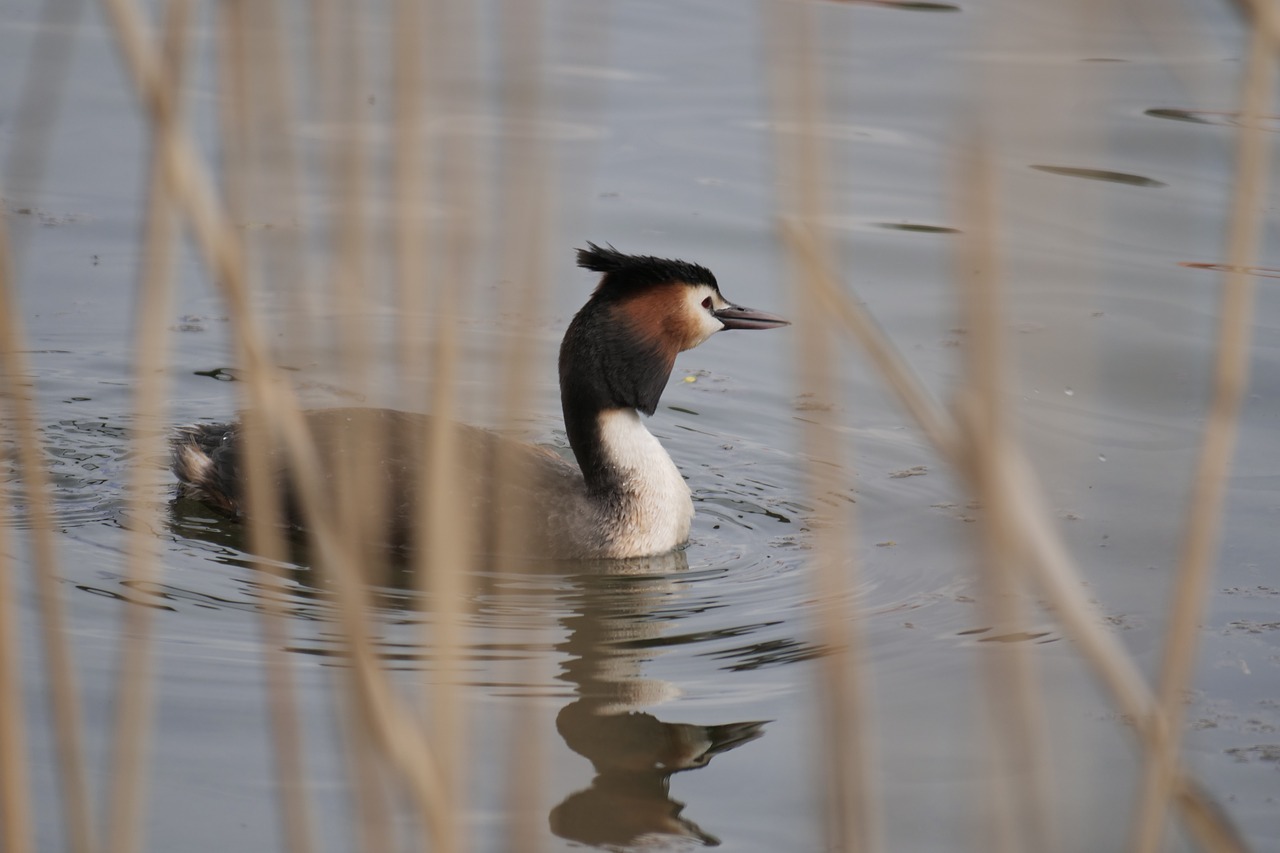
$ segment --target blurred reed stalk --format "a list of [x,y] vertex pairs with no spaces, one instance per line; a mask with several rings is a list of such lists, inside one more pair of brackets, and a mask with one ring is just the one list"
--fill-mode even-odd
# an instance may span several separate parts
[[986,147],[980,141],[963,150],[957,188],[957,220],[966,223],[953,269],[959,289],[962,328],[968,329],[964,379],[953,406],[963,444],[969,449],[958,456],[967,460],[966,475],[981,508],[978,529],[980,541],[976,556],[985,622],[995,629],[980,650],[987,689],[983,691],[982,717],[987,722],[988,788],[979,806],[988,815],[990,826],[984,847],[1009,853],[1027,850],[1050,852],[1060,847],[1052,827],[1048,733],[1035,666],[1025,639],[1024,584],[1017,568],[1022,558],[1011,526],[1015,520],[1009,504],[1019,497],[1000,488],[999,457],[1015,441],[1008,405],[1004,302],[995,199],[999,196]]
[[824,654],[819,660],[817,691],[822,709],[820,741],[825,745],[819,758],[823,776],[817,788],[827,794],[823,803],[829,850],[871,852],[882,848],[870,707],[871,683],[851,594],[858,586],[855,511],[839,498],[854,474],[845,461],[839,418],[835,324],[816,293],[834,288],[834,247],[823,224],[831,208],[824,189],[830,164],[820,131],[826,110],[824,79],[817,60],[822,55],[811,8],[803,4],[767,3],[769,65],[771,81],[782,227],[803,235],[807,251],[792,249],[789,259],[797,329],[799,382],[820,404],[800,421],[806,468],[806,486],[817,515],[813,527],[813,579],[819,635]]
[[[440,141],[438,193],[445,212],[442,226],[431,244],[439,260],[427,282],[432,298],[427,407],[436,423],[424,437],[426,450],[419,475],[426,497],[419,505],[414,572],[424,602],[431,601],[431,631],[423,619],[423,649],[431,649],[436,666],[430,677],[423,671],[423,715],[435,737],[441,785],[442,812],[432,828],[440,850],[452,853],[465,847],[461,820],[467,783],[463,776],[463,745],[469,732],[460,709],[459,660],[462,642],[460,621],[465,592],[472,577],[475,521],[462,509],[471,505],[472,493],[459,466],[457,377],[459,372],[463,296],[477,283],[477,251],[483,244],[479,165],[474,148],[459,134],[446,134]],[[432,61],[428,103],[438,116],[450,118],[469,114],[463,96],[442,82],[474,60],[469,47],[478,43],[476,10],[467,4],[441,3],[433,9]]]
[[[8,487],[0,489],[0,504],[6,511],[0,522],[0,848],[9,853],[29,853],[34,849],[26,747],[26,733],[18,626],[18,616],[13,585],[17,564],[10,539],[12,520],[16,520],[16,502]],[[0,411],[18,427],[22,463],[40,463],[28,395],[29,384],[22,369],[20,338],[12,281],[12,266],[8,229],[0,225],[0,390],[0,403],[7,403]],[[28,499],[41,500],[31,494],[33,484],[27,479]],[[23,464],[24,474],[32,469]],[[47,532],[48,515],[43,520]],[[31,444],[29,451],[21,446]]]
[[1162,846],[1168,809],[1177,788],[1181,737],[1187,693],[1191,686],[1210,579],[1216,564],[1226,487],[1236,445],[1240,411],[1248,385],[1255,279],[1248,269],[1256,263],[1268,193],[1271,146],[1264,122],[1275,104],[1276,53],[1280,49],[1280,34],[1255,25],[1250,31],[1247,57],[1242,76],[1235,161],[1236,173],[1227,226],[1225,251],[1227,270],[1223,275],[1211,398],[1184,526],[1184,535],[1166,627],[1166,638],[1158,688],[1160,719],[1152,721],[1139,804],[1134,816],[1132,848],[1140,853],[1156,853]]
[[[371,124],[365,113],[369,71],[363,36],[364,21],[354,4],[323,2],[312,6],[309,79],[315,82],[312,102],[321,126],[328,129],[316,162],[329,187],[327,213],[319,222],[308,219],[303,226],[308,232],[313,225],[326,232],[329,250],[318,290],[329,296],[303,345],[325,362],[338,359],[331,367],[341,386],[350,389],[372,388],[374,360],[370,311],[379,301],[377,266],[371,252],[373,213],[369,160]],[[390,438],[371,426],[342,434],[337,458],[320,461],[317,473],[333,498],[327,522],[346,546],[351,562],[339,570],[357,585],[382,582],[386,572],[377,544],[387,499],[375,477]],[[391,850],[389,807],[381,781],[385,765],[370,730],[377,724],[357,674],[349,667],[343,672],[347,706],[345,742],[358,848],[376,853]],[[351,599],[358,611],[348,629],[377,636],[368,594]],[[337,350],[328,353],[313,331],[329,321]],[[377,666],[376,649],[366,648],[356,666]],[[444,807],[446,822],[454,810]],[[447,797],[450,786],[445,784],[441,793]]]
[[[229,215],[237,222],[250,222],[256,213],[266,222],[284,224],[256,242],[264,280],[280,282],[286,293],[297,293],[303,267],[296,226],[299,221],[290,83],[280,59],[285,43],[273,3],[232,0],[222,4],[217,22],[224,186]],[[285,610],[286,592],[282,568],[288,556],[281,528],[278,498],[267,475],[266,441],[250,441],[246,448],[246,503],[249,519],[249,548],[258,557],[266,593],[262,596],[261,635],[270,728],[272,734],[284,848],[291,853],[310,853],[314,846],[307,795],[305,760],[289,645],[290,633]],[[259,436],[268,432],[257,411],[246,411],[246,430]],[[289,316],[302,320],[307,315],[296,309]],[[264,231],[246,231],[248,239]],[[242,349],[236,361],[248,360]],[[270,191],[283,185],[285,192]]]
[[[297,473],[303,513],[311,528],[319,568],[333,580],[340,625],[350,645],[353,702],[382,752],[404,777],[409,794],[438,842],[444,830],[447,812],[441,807],[442,788],[429,747],[408,709],[395,696],[372,650],[366,588],[358,569],[358,556],[348,540],[336,535],[332,508],[324,497],[331,492],[318,481],[316,456],[292,390],[278,375],[251,305],[242,243],[212,189],[212,183],[188,136],[179,129],[158,153],[170,179],[182,190],[175,197],[189,221],[194,237],[224,294],[243,361],[248,410],[261,416],[261,423],[271,425],[269,438],[265,428],[249,428],[250,443],[278,439],[290,467]],[[150,43],[144,17],[132,0],[105,0],[127,66],[153,120],[170,107],[159,56]],[[247,450],[247,463],[265,458],[261,451]],[[266,478],[250,469],[248,478]]]
[[[126,500],[131,523],[126,543],[128,584],[145,589],[160,577],[159,553],[160,506],[153,497],[168,479],[161,460],[167,459],[167,350],[175,243],[179,233],[173,194],[179,189],[165,163],[183,121],[181,105],[192,10],[190,0],[171,0],[166,7],[160,62],[163,84],[154,104],[148,200],[136,313],[134,430],[132,436],[133,454]],[[153,608],[144,606],[123,607],[115,705],[115,734],[113,744],[113,773],[108,810],[106,849],[112,853],[129,853],[144,846],[142,824],[151,713]]]
[[[1065,548],[1030,461],[999,425],[996,399],[1001,393],[995,352],[977,353],[971,361],[973,390],[957,414],[962,418],[981,414],[978,426],[996,426],[994,431],[959,425],[940,409],[860,301],[840,285],[821,235],[803,221],[782,221],[783,238],[809,277],[799,285],[824,315],[837,318],[866,350],[874,366],[944,459],[969,482],[975,494],[989,496],[984,511],[988,545],[985,553],[1025,576],[1112,695],[1123,715],[1132,722],[1146,747],[1160,753],[1168,719],[1127,651],[1103,624],[1097,607],[1084,595],[1084,579]],[[1191,834],[1208,849],[1233,850],[1239,837],[1194,781],[1176,763],[1162,803],[1170,790]],[[1023,831],[1015,828],[1013,815],[998,804],[993,807],[990,839],[1005,849],[1017,849],[1019,831],[1029,832],[1037,844],[1053,844],[1052,819],[1047,806],[1043,762],[1033,758],[1030,767],[1033,784]],[[1012,710],[1020,740],[1025,744],[1043,729],[1029,690],[1030,669],[1015,659],[1003,666],[1005,684],[1013,693],[991,697],[992,703],[1006,703]],[[992,331],[993,292],[977,278],[960,298],[967,317]],[[813,153],[801,158],[788,150],[789,141],[779,139],[780,159],[802,176],[805,168],[824,161]],[[986,595],[999,597],[1023,582],[1002,573],[987,577]],[[793,88],[778,87],[790,98],[786,105],[811,104],[816,83],[812,80]],[[966,223],[962,230],[978,229],[977,246],[993,232],[994,218],[986,222]],[[1229,468],[1229,456],[1218,455],[1213,477],[1223,477]],[[787,15],[773,20],[775,38],[787,26]],[[771,65],[782,77],[785,64],[777,55]],[[973,193],[988,194],[989,188],[973,187]],[[820,186],[820,178],[810,177],[813,186]],[[1198,624],[1187,627],[1197,637]]]
[[[499,11],[498,40],[500,47],[500,148],[497,165],[501,212],[494,243],[501,246],[499,277],[504,299],[520,322],[510,335],[501,359],[501,378],[494,384],[500,425],[510,431],[531,411],[539,352],[534,332],[544,314],[549,289],[550,252],[563,245],[559,231],[557,183],[549,145],[538,127],[548,106],[544,76],[551,57],[545,47],[548,4],[542,0],[504,0]],[[509,782],[504,792],[509,819],[505,837],[506,849],[520,853],[537,853],[546,819],[546,805],[542,798],[548,753],[542,733],[549,718],[534,698],[514,699],[508,716],[511,740]],[[493,527],[497,537],[487,547],[498,553],[518,553],[520,543],[527,541],[533,528],[529,505],[519,505]],[[521,468],[513,456],[515,444],[501,444],[494,466],[508,481],[519,477]],[[522,664],[512,660],[511,684],[529,676],[516,670]]]
[[[90,853],[93,835],[78,687],[58,580],[49,477],[38,432],[36,412],[17,300],[17,284],[21,275],[20,248],[10,243],[7,220],[0,216],[0,404],[0,415],[7,426],[5,439],[15,445],[36,589],[47,686],[54,726],[58,784],[69,853]],[[53,130],[69,76],[70,64],[84,0],[45,2],[14,116],[15,135],[5,169],[8,186],[0,186],[0,197],[13,190],[36,196],[43,178]],[[20,700],[24,693],[16,667],[19,653],[11,608],[16,604],[9,583],[16,576],[9,523],[17,518],[16,497],[7,487],[0,491],[0,623],[0,763],[0,848],[17,853],[31,849],[31,821],[25,764],[25,740]]]

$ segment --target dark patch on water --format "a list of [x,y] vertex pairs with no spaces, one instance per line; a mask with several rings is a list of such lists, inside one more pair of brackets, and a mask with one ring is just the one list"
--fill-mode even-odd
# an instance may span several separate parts
[[1061,176],[1070,177],[1149,188],[1160,188],[1168,186],[1160,181],[1140,175],[1115,171],[1078,167],[1032,164],[1030,168],[1047,173]]

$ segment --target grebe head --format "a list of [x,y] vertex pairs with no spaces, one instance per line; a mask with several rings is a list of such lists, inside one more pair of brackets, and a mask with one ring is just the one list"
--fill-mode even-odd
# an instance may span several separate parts
[[704,267],[683,261],[624,254],[613,248],[588,243],[588,248],[578,250],[578,266],[604,274],[589,300],[573,319],[562,342],[559,361],[562,401],[572,443],[577,422],[590,419],[603,410],[631,408],[652,416],[679,352],[696,346],[723,329],[766,329],[789,325],[783,318],[734,305],[723,298],[713,273]]
[[766,329],[789,325],[789,321],[777,316],[731,304],[721,294],[715,276],[705,267],[684,261],[623,254],[609,245],[606,249],[588,242],[588,248],[578,250],[578,266],[604,274],[589,302],[612,306],[612,319],[631,328],[638,337],[672,354],[695,347],[718,331],[729,329]]
[[704,267],[684,261],[626,254],[590,243],[578,252],[578,265],[604,274],[591,297],[571,323],[561,347],[560,369],[563,400],[596,409],[631,408],[652,415],[679,352],[698,346],[716,332],[727,329],[770,329],[790,324],[781,317],[733,305],[722,296],[713,273]]
[[778,316],[733,305],[721,295],[715,276],[705,267],[684,261],[626,254],[588,242],[588,249],[578,249],[578,266],[604,274],[588,302],[572,320],[559,352],[563,402],[598,411],[611,408],[633,408],[652,416],[678,353],[697,346],[719,331],[729,329],[767,329],[789,325],[789,321]]

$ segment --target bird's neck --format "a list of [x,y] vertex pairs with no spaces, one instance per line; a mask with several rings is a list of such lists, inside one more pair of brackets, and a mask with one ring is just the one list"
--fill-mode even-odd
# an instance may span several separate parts
[[570,435],[570,441],[583,472],[590,494],[637,492],[654,495],[664,492],[663,484],[669,484],[671,472],[677,471],[674,462],[658,440],[646,427],[637,410],[622,408],[602,411],[596,414],[586,435]]
[[605,310],[589,304],[573,319],[560,351],[561,400],[567,435],[581,470],[596,529],[607,541],[606,550],[615,557],[666,552],[687,540],[693,513],[691,494],[670,456],[642,422],[641,414],[653,415],[674,363],[675,350],[654,345]]
[[595,413],[586,436],[571,433],[571,443],[581,466],[597,532],[608,542],[608,550],[617,557],[659,553],[671,550],[687,541],[693,516],[692,495],[678,468],[656,437],[646,427],[638,411],[628,408],[614,408]]
[[665,490],[657,487],[670,482],[670,473],[677,470],[669,455],[658,440],[645,426],[638,411],[631,408],[606,408],[579,412],[566,400],[564,414],[568,439],[582,472],[589,494],[604,498],[639,491],[652,495]]
[[573,371],[562,375],[562,405],[567,435],[584,478],[587,495],[595,506],[602,523],[627,528],[623,534],[675,536],[676,540],[649,553],[666,550],[685,540],[692,509],[690,492],[674,462],[658,440],[646,427],[637,408],[602,403],[600,396],[583,393],[583,385],[573,381]]
[[590,493],[596,494],[618,489],[620,474],[645,463],[673,467],[669,457],[640,421],[639,414],[653,415],[674,364],[676,350],[647,339],[614,307],[592,303],[584,307],[571,322],[561,347],[559,365],[562,407],[567,434]]

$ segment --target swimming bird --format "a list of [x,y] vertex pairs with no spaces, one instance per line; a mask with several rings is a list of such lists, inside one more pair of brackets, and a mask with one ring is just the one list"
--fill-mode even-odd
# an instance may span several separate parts
[[[530,536],[526,553],[569,558],[625,558],[663,554],[687,543],[694,511],[690,489],[669,455],[640,418],[654,414],[679,352],[698,346],[719,330],[761,330],[790,325],[781,317],[731,304],[724,298],[710,269],[685,261],[635,255],[590,243],[576,253],[578,266],[602,274],[598,286],[568,326],[558,355],[561,401],[566,432],[577,466],[547,448],[519,443],[482,428],[453,424],[465,494],[448,496],[490,522],[513,510],[524,514]],[[335,471],[358,457],[360,436],[379,435],[378,478],[388,490],[383,502],[388,542],[412,548],[426,435],[443,424],[429,416],[373,407],[308,410],[304,415],[328,484],[335,485]],[[179,495],[207,503],[237,517],[244,515],[242,478],[244,430],[240,422],[183,426],[172,441],[172,467],[179,480]],[[295,477],[291,477],[282,447],[271,446],[271,472],[281,495],[284,518],[295,528],[303,525]]]

